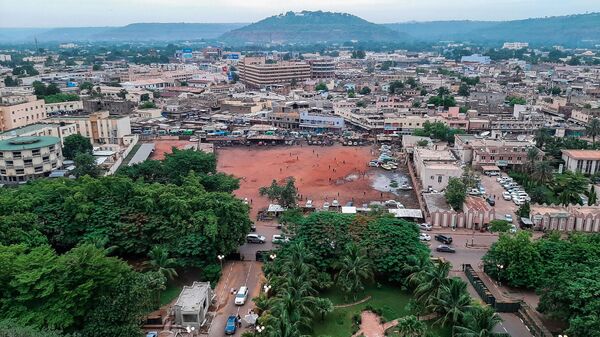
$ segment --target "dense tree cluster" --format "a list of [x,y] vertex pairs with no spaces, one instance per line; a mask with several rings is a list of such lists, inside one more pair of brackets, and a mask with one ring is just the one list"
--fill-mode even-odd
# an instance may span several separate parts
[[[128,337],[140,335],[139,326],[142,316],[157,306],[159,292],[164,289],[165,280],[176,275],[175,268],[199,268],[203,279],[218,277],[217,255],[235,252],[250,230],[249,207],[230,193],[237,185],[237,180],[215,172],[215,156],[192,151],[177,151],[162,162],[150,162],[133,167],[120,175],[98,178],[86,176],[76,179],[39,180],[11,189],[0,189],[0,268],[4,271],[0,277],[0,316],[13,320],[26,331],[50,329],[85,337]],[[145,261],[151,271],[141,272],[133,270],[124,260]],[[79,156],[88,154],[75,151]],[[0,336],[4,329],[0,323]]]
[[451,128],[442,122],[433,122],[426,121],[423,125],[423,129],[416,129],[412,134],[416,136],[428,137],[442,141],[446,141],[450,143],[454,143],[454,139],[456,134],[461,134],[465,132],[463,130],[455,129]]
[[566,239],[562,239],[559,233],[551,233],[538,240],[533,240],[527,231],[520,231],[515,235],[502,235],[485,256],[484,261],[486,272],[496,279],[515,287],[536,289],[541,296],[538,310],[558,319],[568,320],[569,326],[566,332],[569,336],[580,337],[600,337],[600,319],[598,315],[600,303],[600,234],[572,234]]

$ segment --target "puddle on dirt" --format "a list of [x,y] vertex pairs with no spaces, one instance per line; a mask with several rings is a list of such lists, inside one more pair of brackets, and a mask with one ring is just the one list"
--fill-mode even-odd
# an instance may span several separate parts
[[[382,192],[388,192],[392,193],[396,195],[405,194],[412,191],[399,190],[398,187],[404,184],[408,184],[409,186],[413,186],[408,176],[400,172],[377,172],[373,177],[371,186],[376,190]],[[395,187],[390,186],[394,180],[398,186]]]

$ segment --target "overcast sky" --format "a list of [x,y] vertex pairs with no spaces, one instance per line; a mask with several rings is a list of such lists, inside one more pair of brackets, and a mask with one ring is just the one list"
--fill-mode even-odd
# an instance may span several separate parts
[[600,12],[600,0],[0,0],[0,27],[55,27],[78,26],[116,26],[139,22],[255,22],[265,17],[288,11],[317,10],[347,12],[377,23],[463,19],[482,20],[502,20],[584,13],[589,12]]

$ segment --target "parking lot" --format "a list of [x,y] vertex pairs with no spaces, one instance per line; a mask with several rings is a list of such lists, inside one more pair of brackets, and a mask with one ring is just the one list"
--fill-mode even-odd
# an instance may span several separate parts
[[517,225],[517,218],[515,212],[519,207],[511,200],[503,200],[502,193],[507,191],[496,181],[497,177],[493,176],[491,177],[483,175],[481,177],[481,185],[485,188],[486,196],[491,196],[495,200],[495,204],[496,218],[499,219],[504,219],[506,214],[510,214],[513,218],[513,223]]

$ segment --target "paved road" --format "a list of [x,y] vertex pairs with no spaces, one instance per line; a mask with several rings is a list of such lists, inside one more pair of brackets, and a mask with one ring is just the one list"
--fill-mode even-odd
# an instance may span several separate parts
[[[446,229],[435,229],[429,233],[433,236],[430,244],[433,256],[442,257],[452,264],[452,270],[451,275],[459,277],[468,283],[468,290],[472,297],[479,300],[479,296],[462,271],[462,264],[471,264],[476,270],[481,271],[482,258],[485,254],[490,246],[498,239],[498,236],[488,233],[459,229],[453,232]],[[504,321],[497,328],[497,332],[507,332],[514,337],[528,337],[532,336],[528,329],[516,315],[508,313],[501,313],[500,315]],[[436,233],[443,233],[449,235],[453,238],[453,246],[456,250],[456,254],[442,253],[435,252],[435,247],[440,243],[432,239]],[[473,241],[474,247],[466,247],[467,241],[470,246]]]
[[502,193],[506,191],[496,180],[497,177],[490,177],[483,175],[481,177],[481,183],[486,191],[486,195],[495,197],[495,201],[496,203],[494,207],[496,212],[496,219],[504,219],[505,215],[508,214],[512,215],[513,219],[513,223],[517,224],[516,216],[514,212],[518,209],[518,205],[517,207],[512,200],[508,201],[502,198]]

